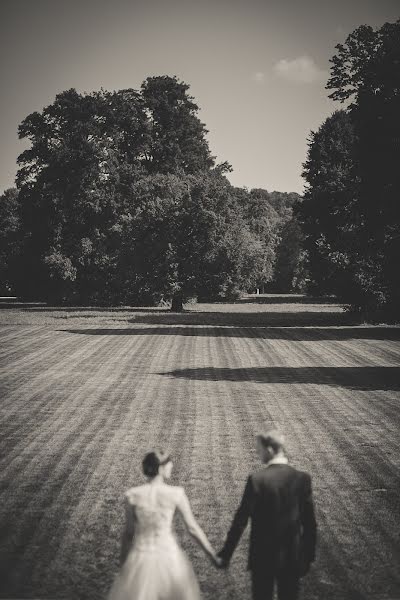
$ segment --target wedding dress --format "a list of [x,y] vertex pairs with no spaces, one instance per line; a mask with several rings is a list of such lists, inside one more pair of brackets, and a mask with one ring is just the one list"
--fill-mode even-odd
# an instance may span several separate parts
[[125,493],[126,505],[127,528],[133,532],[133,541],[122,567],[115,579],[107,600],[200,600],[201,595],[196,577],[190,562],[178,543],[173,531],[173,519],[176,509],[181,513],[190,532],[198,527],[192,514],[189,502],[183,488],[162,483],[149,483],[142,486],[132,488]]

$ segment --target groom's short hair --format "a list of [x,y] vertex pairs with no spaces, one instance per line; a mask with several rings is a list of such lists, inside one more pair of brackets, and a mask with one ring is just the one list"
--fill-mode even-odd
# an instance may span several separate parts
[[271,448],[276,455],[279,451],[285,451],[285,442],[284,435],[280,431],[276,430],[272,430],[265,433],[258,434],[257,438],[265,448]]

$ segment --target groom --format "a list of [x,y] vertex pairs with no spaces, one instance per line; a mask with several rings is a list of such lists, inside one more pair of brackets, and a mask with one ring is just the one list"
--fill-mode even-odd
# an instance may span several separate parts
[[298,600],[300,578],[306,574],[315,558],[316,534],[316,526],[310,476],[290,466],[285,454],[283,437],[277,430],[257,437],[257,450],[264,467],[249,476],[241,503],[234,518],[224,546],[219,555],[223,567],[229,566],[229,562],[250,517],[251,531],[248,568],[251,572],[253,600],[272,600],[275,582],[277,586],[279,600]]

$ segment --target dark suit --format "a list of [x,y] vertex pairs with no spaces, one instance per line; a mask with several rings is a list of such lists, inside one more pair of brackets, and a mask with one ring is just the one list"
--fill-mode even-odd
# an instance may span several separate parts
[[315,558],[316,534],[316,525],[312,495],[310,476],[286,464],[272,464],[263,468],[249,476],[241,503],[237,511],[220,556],[228,564],[250,517],[251,527],[248,568],[252,572],[253,595],[254,600],[272,600],[274,583],[277,581],[279,600],[297,600],[300,577],[304,575]]

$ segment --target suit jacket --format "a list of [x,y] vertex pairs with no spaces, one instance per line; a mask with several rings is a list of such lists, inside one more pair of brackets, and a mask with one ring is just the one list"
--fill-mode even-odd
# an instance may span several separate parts
[[247,482],[242,500],[234,518],[225,543],[220,555],[225,561],[229,561],[250,518],[251,528],[248,568],[252,570],[260,568],[278,573],[283,571],[301,576],[306,573],[311,562],[315,560],[316,536],[316,525],[310,476],[286,464],[271,464],[250,475]]

